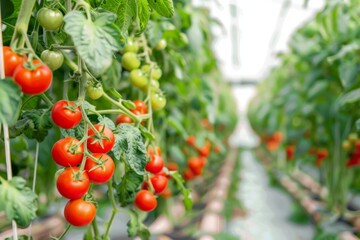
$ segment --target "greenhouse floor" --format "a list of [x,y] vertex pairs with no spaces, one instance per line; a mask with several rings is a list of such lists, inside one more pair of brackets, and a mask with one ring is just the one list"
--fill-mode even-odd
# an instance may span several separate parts
[[242,202],[247,212],[245,218],[236,219],[229,222],[227,226],[227,232],[238,237],[242,240],[311,240],[314,233],[313,225],[308,224],[302,225],[295,224],[289,221],[289,217],[291,212],[292,200],[287,194],[268,185],[269,181],[266,172],[250,151],[243,151],[241,158],[242,162],[241,181],[239,184],[239,190],[238,195]]

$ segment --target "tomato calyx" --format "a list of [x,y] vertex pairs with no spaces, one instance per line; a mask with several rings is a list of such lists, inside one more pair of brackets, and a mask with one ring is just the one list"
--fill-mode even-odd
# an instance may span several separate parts
[[98,158],[96,158],[90,154],[87,156],[93,161],[96,163],[96,166],[95,166],[89,170],[87,171],[90,172],[91,172],[97,169],[97,168],[101,168],[105,170],[106,170],[106,168],[105,163],[110,159],[101,160],[103,159],[103,155],[102,155]]
[[104,134],[103,134],[105,130],[105,126],[103,126],[101,130],[101,131],[96,130],[98,129],[93,128],[93,129],[95,133],[95,135],[91,136],[92,140],[91,144],[94,144],[99,143],[102,148],[104,148],[104,145],[103,140],[105,140],[109,141],[111,139],[108,137]]

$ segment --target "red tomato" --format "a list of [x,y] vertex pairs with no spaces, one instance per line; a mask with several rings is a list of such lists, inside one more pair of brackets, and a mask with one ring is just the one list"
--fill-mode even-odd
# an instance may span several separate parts
[[[113,147],[115,142],[115,138],[113,132],[109,128],[105,126],[100,124],[96,124],[95,126],[94,124],[95,129],[102,135],[98,136],[97,136],[93,129],[89,128],[88,132],[88,136],[90,137],[87,142],[87,146],[90,151],[94,153],[106,153],[110,151]],[[102,146],[100,142],[100,140],[102,142]]]
[[76,107],[74,102],[65,100],[61,100],[57,102],[56,102],[53,107],[51,113],[51,117],[54,123],[58,126],[65,129],[69,129],[74,127],[78,125],[81,122],[82,118],[82,114],[80,109],[81,108],[77,106]]
[[72,225],[78,227],[82,227],[88,225],[92,222],[96,215],[96,208],[94,204],[90,202],[87,202],[81,199],[76,199],[72,200],[69,200],[64,209],[64,215],[66,220]]
[[196,140],[195,136],[189,136],[186,141],[188,145],[193,146],[195,146]]
[[150,157],[150,161],[146,164],[145,169],[149,172],[154,174],[158,173],[162,170],[164,166],[164,162],[160,155],[153,155],[151,156]]
[[193,173],[191,169],[186,169],[183,173],[183,175],[184,179],[188,181],[193,179],[195,178],[195,174]]
[[88,190],[90,186],[90,181],[88,176],[86,172],[83,172],[80,177],[79,175],[78,177],[80,168],[79,170],[78,166],[73,168],[67,168],[58,176],[56,184],[59,192],[63,197],[71,199],[77,199],[82,198],[84,194],[85,195]]
[[166,188],[160,195],[162,198],[167,199],[171,197],[172,195],[172,190],[170,188]]
[[286,147],[286,157],[288,161],[291,161],[293,159],[295,150],[295,146],[291,145],[290,145]]
[[92,158],[88,157],[87,157],[85,165],[85,169],[91,181],[97,184],[103,184],[109,181],[112,177],[114,173],[115,165],[111,157],[106,154],[97,153],[93,153],[92,156],[94,158],[99,162],[95,162]]
[[202,173],[203,168],[204,164],[204,161],[202,159],[198,158],[190,158],[187,165],[188,165],[188,167],[194,174],[195,175],[201,175]]
[[24,58],[21,56],[12,51],[12,49],[11,48],[7,46],[3,46],[3,54],[4,60],[5,76],[8,77],[12,77],[15,70],[17,66],[22,64]]
[[323,160],[328,157],[328,153],[327,149],[319,149],[316,154],[317,155],[317,159]]
[[84,149],[83,148],[83,144],[80,144],[76,149],[76,145],[80,142],[75,138],[71,137],[67,137],[62,139],[61,139],[54,144],[52,150],[52,157],[55,162],[59,165],[66,167],[72,166],[70,167],[72,167],[76,166],[82,162]]
[[157,205],[157,201],[155,197],[150,191],[146,190],[141,190],[136,194],[134,204],[135,202],[136,207],[143,211],[149,212],[155,209]]
[[133,122],[131,118],[126,115],[122,114],[121,114],[117,116],[116,121],[116,125],[124,123],[131,123]]
[[160,173],[158,173],[150,178],[150,180],[154,189],[155,193],[158,194],[163,192],[167,186],[168,182],[168,177],[167,179],[166,174],[164,175]]
[[173,162],[169,163],[167,165],[168,170],[171,171],[177,171],[179,168],[177,163]]
[[31,94],[35,95],[40,94],[48,90],[51,85],[52,81],[52,72],[49,67],[38,60],[32,60],[32,64],[36,66],[33,70],[26,68],[21,64],[17,66],[13,74],[14,81],[21,87],[21,91],[26,94]]
[[136,107],[136,111],[137,110],[142,114],[146,114],[147,112],[147,107],[145,103],[143,101],[139,100],[135,100],[133,101]]

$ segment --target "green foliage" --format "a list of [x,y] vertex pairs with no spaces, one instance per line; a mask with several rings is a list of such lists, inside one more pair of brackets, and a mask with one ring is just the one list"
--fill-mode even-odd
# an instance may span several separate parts
[[184,181],[180,174],[177,172],[170,172],[171,176],[175,181],[177,185],[177,186],[181,193],[183,198],[183,202],[186,210],[189,211],[192,209],[193,203],[191,195],[191,190],[185,187],[184,185]]
[[11,180],[7,181],[0,177],[0,211],[5,211],[6,217],[10,220],[14,220],[21,227],[27,227],[36,216],[37,205],[36,203],[37,197],[35,193],[31,189],[26,186],[26,180],[20,177],[15,177]]
[[142,175],[138,175],[137,173],[130,169],[128,169],[122,179],[119,185],[115,185],[114,187],[117,193],[117,198],[121,206],[126,206],[129,204],[133,203],[135,195],[139,187],[143,181],[143,177]]
[[143,224],[138,212],[130,210],[130,217],[131,217],[128,223],[127,224],[128,228],[127,232],[129,237],[136,237],[136,236],[140,237],[141,240],[146,240],[150,239],[150,234],[151,236],[149,229]]
[[14,83],[14,81],[10,79],[0,80],[0,123],[2,123],[12,125],[15,121],[17,117],[19,108],[21,104],[21,94],[20,89],[18,85]]

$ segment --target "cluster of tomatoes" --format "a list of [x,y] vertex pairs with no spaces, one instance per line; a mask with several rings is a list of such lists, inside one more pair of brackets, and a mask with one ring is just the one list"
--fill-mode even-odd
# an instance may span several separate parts
[[[96,207],[91,201],[87,201],[83,199],[90,187],[90,183],[99,184],[103,184],[109,181],[112,177],[114,173],[115,165],[111,157],[106,154],[113,148],[115,140],[113,132],[105,126],[100,124],[96,124],[88,129],[87,133],[88,137],[80,141],[73,137],[66,137],[57,141],[52,148],[52,156],[54,161],[59,165],[66,168],[57,176],[56,185],[59,193],[65,198],[70,199],[66,205],[64,211],[64,215],[67,221],[71,224],[78,227],[85,226],[91,223],[96,214]],[[83,117],[80,107],[73,102],[65,100],[60,100],[54,104],[51,113],[51,117],[54,123],[61,128],[66,129],[70,129],[78,125],[81,121]],[[83,143],[87,140],[86,151]]]
[[275,132],[275,133],[269,136],[263,136],[261,140],[264,142],[267,148],[270,152],[272,152],[279,148],[280,145],[282,140],[283,140],[283,134],[280,132]]
[[[122,51],[123,52],[121,63],[124,69],[130,72],[129,77],[131,84],[146,93],[150,92],[150,100],[152,109],[157,110],[163,109],[166,104],[166,99],[163,93],[160,89],[160,85],[159,80],[162,75],[162,70],[155,64],[143,64],[141,67],[141,61],[137,54],[140,48],[140,47],[137,41],[131,38],[129,38],[125,46]],[[163,50],[166,46],[166,42],[163,38],[155,47],[156,50]]]
[[[134,100],[133,102],[135,105],[135,109],[132,109],[130,110],[133,114],[138,115],[146,114],[147,112],[147,107],[145,103],[141,100]],[[124,114],[119,114],[116,119],[116,125],[124,123],[133,123],[133,120],[128,116]]]
[[344,140],[342,144],[343,149],[346,151],[347,151],[349,158],[346,164],[347,167],[353,167],[360,166],[360,141],[356,133],[353,133],[348,136],[348,139]]
[[[188,145],[195,149],[197,151],[198,155],[197,157],[191,157],[188,159],[187,166],[183,173],[183,176],[185,180],[189,181],[203,174],[203,170],[207,162],[207,158],[209,157],[211,148],[211,142],[208,140],[206,141],[204,146],[200,147],[196,145],[196,140],[195,136],[189,136],[186,141]],[[214,150],[215,154],[219,152],[219,148],[215,146]]]
[[52,72],[48,66],[37,59],[33,60],[27,59],[29,57],[20,55],[15,52],[8,46],[3,46],[3,47],[5,74],[6,77],[12,77],[16,83],[20,86],[21,90],[23,93],[35,95],[40,94],[46,91],[50,88],[52,81]]

